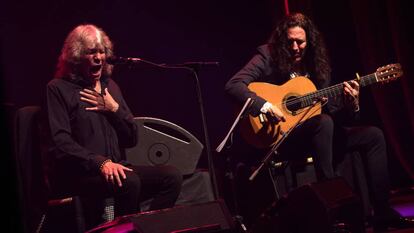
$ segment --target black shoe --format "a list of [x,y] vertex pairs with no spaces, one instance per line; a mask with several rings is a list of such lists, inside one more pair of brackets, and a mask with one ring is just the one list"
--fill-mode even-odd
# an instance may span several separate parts
[[414,230],[414,219],[412,218],[404,217],[400,215],[398,216],[394,216],[390,218],[379,218],[374,221],[374,231],[375,233],[386,232],[388,228],[404,229],[409,228],[413,228]]
[[332,225],[332,233],[350,233],[351,231],[349,230],[349,226],[346,224],[342,222],[337,222]]

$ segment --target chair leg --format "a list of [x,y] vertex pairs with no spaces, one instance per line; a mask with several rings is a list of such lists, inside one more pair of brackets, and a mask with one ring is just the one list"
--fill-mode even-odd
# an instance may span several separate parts
[[[58,222],[61,217],[62,219],[62,213],[56,214],[56,208],[60,208],[66,206],[65,208],[69,207],[74,214],[74,218],[75,228],[70,230],[72,233],[73,229],[76,233],[84,233],[86,228],[85,227],[85,223],[82,205],[79,197],[73,197],[73,201],[71,203],[72,206],[68,206],[67,204],[61,206],[57,205],[50,206],[42,216],[36,229],[35,233],[48,232],[54,232],[61,227]],[[64,228],[62,232],[67,232],[69,228]],[[65,210],[68,211],[68,209]]]
[[280,198],[280,194],[277,182],[277,178],[273,171],[274,169],[272,167],[268,167],[268,173],[273,186],[275,198],[275,200],[279,200]]
[[46,218],[46,214],[47,213],[43,214],[39,223],[37,227],[35,232],[38,233],[42,232],[41,231]]
[[74,205],[75,215],[76,228],[77,232],[81,233],[85,232],[85,219],[81,202],[80,197],[77,196],[73,198]]

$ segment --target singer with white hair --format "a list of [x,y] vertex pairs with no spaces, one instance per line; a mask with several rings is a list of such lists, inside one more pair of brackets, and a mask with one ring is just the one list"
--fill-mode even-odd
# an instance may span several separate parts
[[58,62],[55,77],[47,84],[47,100],[49,124],[54,145],[53,152],[56,162],[55,167],[57,183],[62,185],[71,192],[79,195],[89,202],[92,207],[85,208],[87,229],[101,223],[103,207],[95,205],[108,197],[114,197],[115,203],[115,217],[139,212],[139,201],[149,198],[154,198],[150,205],[151,210],[173,207],[181,189],[182,175],[175,167],[167,166],[154,167],[150,166],[133,166],[124,160],[123,148],[132,147],[137,143],[137,128],[133,121],[133,116],[122,95],[120,88],[111,77],[113,66],[107,63],[106,59],[113,56],[113,45],[106,33],[95,25],[88,24],[77,26],[70,32],[65,41]]

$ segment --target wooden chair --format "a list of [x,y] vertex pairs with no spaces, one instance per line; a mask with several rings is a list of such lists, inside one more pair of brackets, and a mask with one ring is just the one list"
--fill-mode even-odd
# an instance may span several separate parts
[[52,193],[48,182],[48,178],[44,169],[45,161],[44,153],[47,149],[47,126],[42,115],[40,106],[27,106],[17,109],[15,114],[14,131],[15,154],[20,200],[22,208],[24,232],[52,232],[59,229],[49,229],[49,212],[55,208],[66,209],[72,209],[73,215],[68,219],[66,214],[62,214],[63,221],[72,221],[67,225],[61,225],[59,231],[62,232],[85,232],[85,227],[80,198],[69,194],[65,195],[56,195]]

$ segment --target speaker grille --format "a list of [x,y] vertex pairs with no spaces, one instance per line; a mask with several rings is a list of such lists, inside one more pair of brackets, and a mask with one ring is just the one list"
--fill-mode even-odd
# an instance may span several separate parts
[[183,232],[187,233],[194,232],[221,232],[232,229],[234,225],[233,221],[226,207],[220,199],[219,201],[215,201],[206,203],[187,206],[183,206],[160,210],[147,212],[131,216],[130,218],[136,230],[141,233],[160,233]]

